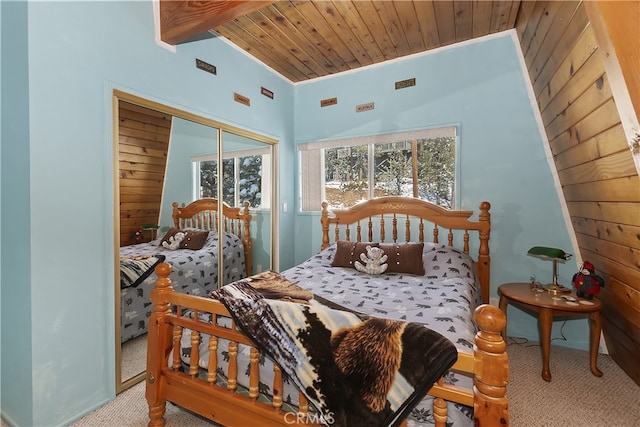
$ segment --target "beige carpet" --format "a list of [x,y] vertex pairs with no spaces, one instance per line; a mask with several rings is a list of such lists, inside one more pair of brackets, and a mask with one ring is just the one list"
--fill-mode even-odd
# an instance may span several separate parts
[[124,380],[131,378],[140,373],[146,370],[147,335],[145,334],[130,340],[123,344],[121,348],[121,378]]
[[[116,399],[73,424],[71,427],[146,427],[149,420],[147,415],[148,409],[144,395],[145,392],[144,383],[140,383],[118,395]],[[210,427],[216,424],[183,410],[172,404],[168,403],[166,406],[166,413],[167,427]]]
[[[528,343],[521,339],[509,339],[509,349],[511,377],[508,391],[511,425],[517,427],[591,427],[628,427],[640,425],[640,387],[635,383],[606,355],[600,355],[598,364],[604,375],[600,378],[593,376],[589,368],[589,356],[587,352],[553,346],[551,350],[551,364],[552,382],[548,383],[540,377],[541,369],[540,349],[536,343]],[[73,424],[73,427],[112,426],[142,427],[148,425],[147,408],[144,396],[144,384],[141,383],[122,393],[113,401]],[[168,427],[188,427],[211,426],[212,424],[168,403],[166,415]]]
[[[508,391],[511,425],[517,427],[550,427],[554,426],[597,427],[610,426],[623,427],[640,425],[640,388],[606,355],[599,355],[599,368],[605,373],[600,379],[590,373],[588,352],[553,346],[551,352],[551,364],[552,382],[548,383],[541,379],[541,364],[540,349],[537,343],[529,343],[520,339],[509,339],[509,350],[511,377]],[[121,426],[142,427],[147,425],[147,407],[144,398],[144,385],[140,384],[118,396],[116,400],[72,425],[76,427],[105,426]],[[168,427],[194,426],[211,426],[208,422],[169,404],[166,416]]]
[[520,339],[510,339],[508,350],[511,376],[508,391],[511,421],[513,426],[532,426],[621,427],[640,426],[640,387],[607,355],[599,354],[598,366],[604,375],[599,378],[591,375],[588,352],[575,350],[557,346],[551,348],[550,366],[552,381],[548,383],[541,378],[541,351],[537,343],[529,343]]

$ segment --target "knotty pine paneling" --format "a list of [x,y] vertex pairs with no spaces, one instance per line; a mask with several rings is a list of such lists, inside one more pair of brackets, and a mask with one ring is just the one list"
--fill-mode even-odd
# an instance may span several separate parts
[[633,331],[634,338],[640,338],[640,311],[633,308],[638,304],[640,304],[640,291],[632,289],[617,280],[611,280],[611,282],[607,284],[607,296],[619,299],[620,301],[624,301],[627,303],[619,305],[625,310],[625,327],[630,327]]
[[[636,224],[636,220],[638,215],[638,207],[637,203],[612,202],[598,202],[594,203],[590,202],[569,202],[568,200],[567,205],[570,212],[580,212],[584,214],[584,218],[607,221],[618,224]],[[574,217],[578,217],[576,214]]]
[[[120,245],[125,246],[137,243],[131,237],[143,224],[157,224],[159,220],[162,193],[163,189],[168,149],[171,131],[172,116],[122,101],[119,102],[119,197],[120,219]],[[149,232],[144,237],[147,242],[151,236]]]
[[608,241],[615,242],[622,245],[626,248],[630,248],[633,252],[633,246],[638,235],[640,235],[640,227],[590,218],[572,217],[572,224],[576,233],[581,233],[590,236]]
[[553,154],[557,155],[570,148],[580,145],[585,141],[602,133],[614,126],[621,125],[614,100],[610,99],[609,101],[596,109],[574,125],[559,135],[554,139],[549,138],[550,148]]
[[[521,4],[528,7],[528,2],[504,0],[482,1],[425,0],[409,1],[365,0],[342,1],[277,1],[248,13],[236,16],[224,22],[219,20],[212,30],[294,82],[320,77],[413,54],[513,28]],[[177,7],[174,2],[164,1],[160,3],[161,14],[175,23],[188,21],[191,27],[199,27],[205,21],[215,21],[209,2],[184,2],[184,8]],[[193,35],[190,27],[177,25],[163,30],[162,39],[173,44],[188,41]],[[166,5],[168,10],[162,11]]]
[[556,166],[559,170],[563,170],[575,166],[583,164],[596,159],[621,152],[627,152],[629,148],[626,143],[623,126],[619,123],[613,127],[582,142],[559,153],[555,157]]
[[635,110],[636,116],[640,115],[640,80],[639,76],[640,64],[640,3],[636,0],[626,1],[597,1],[597,10],[601,15],[603,21],[607,23],[608,31],[607,35],[620,65],[620,69],[626,85],[626,91],[629,95]]
[[[637,343],[628,333],[625,328],[621,328],[608,320],[613,316],[603,310],[603,320],[602,325],[605,339],[607,343],[615,341],[616,345],[609,347],[609,353],[613,360],[621,366],[632,366],[637,363],[637,356],[640,352],[640,348]],[[637,371],[627,370],[628,375],[637,383],[640,383],[640,375]],[[613,305],[615,301],[606,301],[609,306]]]
[[622,125],[612,86],[620,83],[609,81],[620,77],[607,74],[602,50],[598,45],[599,38],[590,22],[589,11],[581,1],[553,2],[538,1],[523,3],[515,26],[546,134],[576,237],[580,258],[590,260],[607,283],[600,295],[603,302],[604,332],[612,358],[640,385],[640,367],[637,363],[640,346],[640,179]]
[[625,178],[631,176],[636,172],[634,163],[629,161],[629,157],[628,149],[608,156],[602,157],[559,171],[559,175],[562,182],[566,182],[566,185],[576,184],[597,181],[603,181],[615,178]]
[[[629,202],[636,203],[640,208],[640,181],[637,175],[600,181],[563,185],[565,200],[570,201],[584,201],[599,202],[603,201],[615,203],[620,202]],[[637,225],[638,221],[636,220],[631,225]]]
[[607,303],[607,307],[603,307],[601,314],[605,321],[608,321],[609,327],[604,327],[605,339],[607,335],[611,336],[613,331],[617,344],[612,350],[622,354],[628,353],[628,357],[637,352],[637,347],[636,340],[639,335],[639,330],[627,322],[626,312],[624,316],[615,316],[615,310],[610,309],[621,301],[611,295],[603,293],[600,300]]
[[[617,281],[624,284],[629,291],[636,289],[640,286],[640,270],[629,265],[621,263],[611,257],[597,253],[585,248],[581,248],[581,255],[586,259],[590,260],[596,267],[597,271],[603,275],[608,274],[605,272],[613,272],[607,276],[609,276],[607,282]],[[635,307],[633,308],[637,310],[639,308]]]
[[[579,37],[576,43],[562,60],[557,70],[546,69],[542,72],[556,71],[541,77],[538,84],[533,84],[534,91],[542,114],[550,114],[547,107],[552,100],[569,99],[574,99],[601,76],[602,69],[599,65],[598,55],[594,55],[597,49],[597,44],[594,33],[590,31],[585,31]],[[559,105],[560,109],[552,107],[551,112],[555,111],[554,117],[561,112],[564,105]],[[562,90],[572,91],[568,94],[559,94]],[[584,67],[587,69],[579,73],[574,72]],[[567,84],[569,80],[574,80],[571,84]],[[594,64],[588,62],[593,60]]]

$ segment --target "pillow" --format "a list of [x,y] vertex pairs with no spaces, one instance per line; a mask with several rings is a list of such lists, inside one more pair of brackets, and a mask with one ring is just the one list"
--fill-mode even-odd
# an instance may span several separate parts
[[179,248],[184,249],[198,250],[202,248],[206,241],[210,231],[204,230],[187,230],[185,236],[183,240],[180,244]]
[[475,270],[475,263],[472,257],[460,250],[443,244],[437,244],[429,243],[425,245],[423,259],[427,276],[440,277],[461,277],[475,279],[476,275]]
[[383,249],[388,258],[387,261],[388,267],[386,271],[389,272],[402,273],[418,275],[424,275],[425,271],[422,257],[424,245],[423,243],[395,243],[391,244],[380,244],[379,247]]
[[175,235],[180,230],[174,227],[172,227],[167,230],[167,231],[160,241],[159,240],[158,246],[163,246],[163,242],[165,242],[169,243],[169,238]]
[[378,243],[364,242],[356,242],[340,240],[336,242],[336,250],[334,258],[331,265],[333,267],[344,267],[355,268],[354,262],[360,260],[360,254],[366,254],[366,246],[378,246]]

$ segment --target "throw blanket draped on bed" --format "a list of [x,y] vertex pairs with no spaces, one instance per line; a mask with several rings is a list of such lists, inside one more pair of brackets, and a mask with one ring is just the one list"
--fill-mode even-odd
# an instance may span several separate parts
[[[335,426],[397,426],[431,387],[457,360],[457,349],[448,339],[420,324],[370,317],[350,311],[331,308],[322,304],[310,294],[276,273],[269,272],[269,280],[260,280],[260,275],[227,285],[212,293],[212,297],[223,302],[238,324],[260,349],[279,362],[282,368],[305,394],[325,424]],[[269,288],[269,282],[277,283],[277,292]],[[285,289],[293,293],[294,297],[287,297]]]
[[136,287],[146,279],[154,270],[155,266],[164,261],[166,257],[163,255],[148,255],[129,258],[120,258],[120,266],[121,288],[132,287]]

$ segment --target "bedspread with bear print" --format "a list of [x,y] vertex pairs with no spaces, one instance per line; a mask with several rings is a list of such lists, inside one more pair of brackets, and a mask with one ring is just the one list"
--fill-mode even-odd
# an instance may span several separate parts
[[[238,324],[262,350],[279,362],[283,370],[304,393],[328,426],[397,426],[424,396],[425,392],[457,361],[457,349],[450,340],[418,323],[372,317],[348,310],[328,306],[314,298],[293,303],[278,290],[278,299],[272,299],[274,293],[264,288],[254,288],[250,279],[233,283],[213,292],[212,297],[223,302]],[[283,277],[278,283],[287,282]]]

